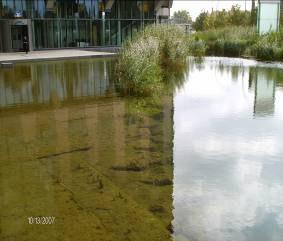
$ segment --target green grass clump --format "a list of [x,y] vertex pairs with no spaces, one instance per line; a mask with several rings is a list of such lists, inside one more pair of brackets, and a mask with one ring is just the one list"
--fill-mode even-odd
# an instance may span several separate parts
[[197,57],[203,57],[205,55],[207,46],[206,45],[205,41],[197,39],[197,38],[195,39],[189,38],[188,45],[188,50],[190,54],[191,55]]
[[267,44],[263,44],[259,42],[253,46],[252,45],[251,51],[250,53],[258,59],[266,60],[267,61],[271,61],[276,59],[274,59],[275,55],[275,48],[271,45]]
[[228,57],[239,57],[243,55],[247,47],[248,46],[246,41],[241,40],[231,41],[228,40],[224,42],[224,55]]
[[129,43],[127,43],[127,47],[123,48],[120,56],[118,61],[117,68],[119,79],[122,80],[122,90],[124,94],[133,93],[137,95],[149,95],[153,89],[161,89],[160,78],[160,74],[161,70],[159,64],[159,43],[156,38],[151,37],[147,39],[141,38]]
[[168,82],[168,78],[165,77],[166,73],[173,72],[178,69],[183,69],[179,66],[185,65],[188,52],[187,37],[183,31],[176,26],[160,25],[152,25],[146,27],[142,32],[137,33],[131,41],[127,41],[122,47],[122,50],[118,60],[116,71],[121,85],[121,92],[127,95],[144,96],[148,96],[162,91],[164,87],[165,82]]

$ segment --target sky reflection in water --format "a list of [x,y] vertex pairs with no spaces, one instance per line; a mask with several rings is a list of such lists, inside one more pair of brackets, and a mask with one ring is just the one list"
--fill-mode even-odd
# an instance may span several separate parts
[[283,167],[283,151],[282,147],[283,135],[282,123],[283,117],[283,90],[279,81],[283,75],[282,70],[278,69],[250,67],[233,66],[233,61],[217,58],[206,58],[203,64],[195,64],[191,61],[188,79],[183,88],[176,93],[174,100],[174,212],[174,240],[240,241],[263,241],[270,240],[277,241],[282,240],[283,232],[283,180],[281,171]]

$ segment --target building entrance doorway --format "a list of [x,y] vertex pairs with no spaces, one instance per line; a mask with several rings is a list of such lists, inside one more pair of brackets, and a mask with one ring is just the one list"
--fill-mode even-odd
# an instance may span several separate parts
[[12,49],[15,51],[23,51],[24,49],[23,43],[24,41],[24,37],[26,36],[28,40],[28,26],[26,25],[12,25],[11,28],[12,45]]

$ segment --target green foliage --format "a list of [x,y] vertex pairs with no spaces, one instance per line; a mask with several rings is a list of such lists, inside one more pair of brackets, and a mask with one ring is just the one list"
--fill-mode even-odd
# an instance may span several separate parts
[[266,60],[270,61],[275,60],[275,50],[273,46],[268,45],[264,45],[256,44],[257,45],[253,46],[252,51],[253,55],[258,59]]
[[242,11],[238,5],[233,5],[229,11],[227,11],[224,9],[220,11],[212,11],[211,13],[205,12],[200,13],[193,24],[193,28],[197,31],[203,31],[211,29],[216,29],[225,27],[230,26],[247,26],[255,24],[256,18],[256,10],[250,11]]
[[251,48],[251,49],[250,53],[258,59],[270,61],[275,60],[275,53],[277,50],[277,45],[274,41],[275,36],[272,33],[261,37],[258,42],[255,43]]
[[[161,93],[170,89],[175,85],[182,86],[186,62],[186,57],[189,55],[200,57],[206,55],[236,57],[247,56],[256,58],[261,60],[274,61],[274,60],[283,61],[283,29],[278,33],[269,33],[265,35],[258,35],[254,27],[232,26],[199,32],[192,35],[186,35],[179,27],[172,25],[152,25],[146,27],[143,31],[136,34],[132,41],[127,41],[123,46],[118,61],[116,72],[121,85],[121,92],[127,95],[144,96],[150,96]],[[235,17],[231,18],[236,22],[240,19],[240,14],[239,9],[235,8],[231,14]]]
[[197,57],[201,57],[205,55],[206,51],[206,45],[204,41],[202,40],[198,40],[197,38],[195,39],[189,39],[188,44],[188,48],[190,55]]
[[224,56],[224,40],[220,39],[219,39],[214,42],[210,42],[210,51],[212,54],[214,50],[214,54],[211,55],[220,56]]
[[246,56],[253,57],[260,60],[273,61],[283,61],[283,29],[277,33],[278,32],[273,32],[263,35],[258,35],[254,27],[249,27],[236,26],[232,27],[227,27],[220,29],[216,29],[199,32],[194,34],[194,38],[198,40],[202,40],[205,44],[206,50],[205,55],[219,56],[236,57]]
[[245,26],[249,25],[250,21],[250,16],[251,18],[250,12],[244,11],[242,11],[238,5],[234,5],[236,6],[232,6],[231,10],[228,13],[228,22],[229,22],[231,26]]
[[283,48],[277,48],[279,47],[275,48],[274,49],[274,56],[275,60],[282,61],[283,61]]
[[174,22],[180,24],[185,24],[192,23],[192,19],[189,13],[185,10],[180,10],[175,12],[174,11],[173,19],[174,17]]
[[159,43],[156,39],[151,37],[147,39],[137,39],[133,42],[125,44],[127,47],[123,48],[119,60],[117,67],[119,77],[123,79],[123,91],[126,93],[134,92],[138,95],[148,95],[155,88],[160,88],[160,69],[158,64],[159,60]]
[[231,41],[225,41],[224,44],[224,55],[228,57],[239,57],[243,55],[247,47],[246,41],[233,41],[229,40]]
[[199,16],[196,19],[194,23],[193,21],[193,28],[197,31],[203,31],[207,29],[205,25],[206,25],[206,21],[208,18],[208,12],[201,12]]
[[184,32],[176,26],[166,25],[152,25],[146,27],[144,31],[137,33],[133,40],[126,42],[123,46],[117,65],[116,72],[120,81],[122,94],[123,93],[127,95],[144,96],[148,96],[162,91],[170,78],[166,78],[166,73],[174,73],[175,70],[182,69],[181,66],[185,65],[186,59],[188,52],[187,38]]

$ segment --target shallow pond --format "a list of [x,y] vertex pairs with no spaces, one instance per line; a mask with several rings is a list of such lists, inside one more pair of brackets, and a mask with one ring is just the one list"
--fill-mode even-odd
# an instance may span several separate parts
[[[149,98],[124,98],[119,96],[112,74],[115,63],[113,59],[85,59],[73,61],[44,62],[16,65],[12,68],[0,70],[0,241],[90,240],[185,241],[280,241],[283,234],[283,179],[281,174],[283,151],[283,131],[281,127],[283,119],[283,70],[278,66],[259,64],[253,61],[219,58],[207,58],[200,62],[190,58],[183,85],[161,97]],[[55,217],[53,224],[37,224],[43,217]],[[30,225],[31,217],[38,218]]]

